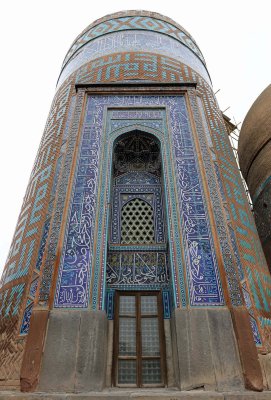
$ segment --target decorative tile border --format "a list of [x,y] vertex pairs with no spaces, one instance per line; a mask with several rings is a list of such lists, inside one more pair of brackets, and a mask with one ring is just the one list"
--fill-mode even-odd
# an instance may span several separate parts
[[70,123],[71,125],[69,138],[67,133],[67,144],[65,144],[65,155],[63,160],[63,164],[57,189],[57,196],[52,218],[52,225],[48,241],[48,245],[45,257],[44,266],[42,272],[42,277],[39,294],[39,305],[48,305],[52,282],[53,270],[56,257],[57,246],[59,238],[67,191],[68,184],[71,177],[71,168],[79,125],[80,117],[82,111],[84,94],[85,93],[79,91],[73,105],[74,109],[74,116]]
[[128,252],[122,251],[120,252],[110,252],[107,254],[106,273],[106,283],[108,288],[115,288],[123,290],[128,285],[135,290],[138,286],[143,287],[147,290],[149,286],[157,286],[158,290],[164,287],[168,287],[169,278],[167,262],[167,257],[165,252]]
[[[47,217],[46,209],[53,213],[48,238],[48,242],[45,246],[40,297],[40,305],[48,305],[56,257],[56,253],[68,182],[71,176],[70,169],[82,108],[82,92],[78,88],[77,103],[70,141],[67,145],[67,153],[64,145],[62,149],[63,165],[60,174],[60,183],[56,190],[57,202],[48,204],[50,196],[54,171],[59,149],[59,139],[63,134],[64,122],[74,86],[75,73],[62,84],[55,97],[45,129],[44,135],[34,167],[18,222],[2,281],[2,286],[0,291],[1,331],[5,332],[6,339],[0,343],[0,351],[3,362],[0,368],[1,381],[12,379],[19,381],[20,365],[24,347],[24,340],[16,338],[24,308],[30,306],[30,297],[26,296],[35,277],[32,273],[35,268],[40,244],[42,249],[42,234]],[[201,95],[216,156],[216,161],[220,175],[218,182],[224,193],[223,207],[227,212],[227,219],[235,233],[236,245],[234,252],[235,263],[243,266],[244,278],[251,301],[250,315],[254,316],[260,333],[264,350],[268,349],[270,341],[271,323],[270,313],[265,305],[270,302],[271,294],[270,274],[266,265],[253,219],[246,200],[238,170],[227,135],[222,116],[210,86],[194,70],[171,57],[141,52],[122,53],[101,57],[88,63],[78,70],[77,84],[90,84],[120,82],[132,82],[141,85],[150,82],[165,83],[188,82],[197,84],[197,94]],[[184,265],[178,261],[182,259],[180,249],[170,253],[171,265],[178,265],[180,278],[177,271],[171,273],[175,288],[180,286],[179,293],[170,288],[170,292],[173,293],[171,305],[186,305],[185,286],[182,281]],[[142,122],[146,129],[161,131],[161,120]],[[92,287],[98,294],[99,307],[103,307],[103,296],[99,288]],[[167,217],[171,224],[178,226],[177,216],[173,213]],[[115,121],[115,131],[126,126],[127,122]],[[230,258],[232,253],[228,253],[228,247],[221,246],[223,257]],[[171,199],[167,199],[167,208],[174,209],[174,204],[169,203]],[[174,182],[172,176],[166,175],[171,186]],[[172,243],[176,239],[170,231],[169,236]],[[29,262],[28,273],[25,269],[25,261]],[[6,276],[10,280],[3,285]],[[222,225],[216,229],[224,229]],[[10,353],[8,345],[13,349]],[[101,275],[102,282],[105,277]],[[210,196],[214,200],[216,196]],[[258,271],[257,277],[254,271]],[[107,238],[103,237],[105,243]]]
[[170,36],[179,41],[190,49],[194,53],[195,53],[204,64],[205,62],[201,52],[194,41],[185,31],[181,31],[180,29],[168,22],[155,18],[144,16],[127,16],[125,17],[121,17],[105,21],[89,29],[88,31],[84,32],[82,36],[77,38],[77,39],[68,52],[63,63],[64,66],[78,51],[80,49],[92,40],[96,38],[112,32],[117,32],[131,30],[140,30],[157,32],[161,34]]
[[207,82],[211,84],[209,75],[205,65],[199,57],[184,44],[169,36],[160,33],[142,30],[125,30],[127,31],[109,33],[104,36],[101,36],[85,44],[81,49],[76,52],[75,56],[71,58],[63,68],[58,81],[58,87],[66,80],[69,75],[86,63],[99,57],[108,55],[109,53],[132,52],[146,51],[164,56],[172,57],[177,60],[191,67],[204,78]]
[[[70,218],[70,227],[66,234],[65,256],[61,262],[65,269],[61,269],[55,303],[55,307],[87,307],[87,278],[90,272],[84,270],[86,263],[76,268],[75,260],[82,256],[81,251],[86,248],[83,255],[90,261],[93,248],[93,226],[95,218],[96,206],[94,200],[92,204],[93,213],[88,216],[88,226],[81,222],[86,220],[84,211],[87,186],[82,186],[90,177],[92,184],[92,198],[97,198],[98,159],[90,160],[87,149],[91,150],[90,145],[95,145],[96,155],[101,145],[103,113],[104,106],[149,106],[168,107],[171,120],[172,139],[175,156],[179,202],[187,266],[191,305],[223,305],[224,303],[217,265],[216,256],[213,248],[208,219],[205,209],[195,152],[187,115],[184,96],[134,96],[128,97],[124,96],[94,97],[89,98],[87,109],[81,149],[81,158],[78,162],[78,169],[77,182],[80,182],[82,190],[78,191],[76,184],[74,189],[72,210]],[[92,307],[96,308],[101,270],[105,265],[100,261],[105,259],[105,253],[103,258],[101,254],[106,244],[98,244],[101,237],[104,237],[105,215],[98,223],[98,232],[95,236],[97,241],[95,252],[96,267],[92,266]],[[99,196],[103,209],[106,196],[104,191],[106,179],[101,181]],[[85,233],[84,238],[88,237],[88,242],[78,243],[77,232],[81,233],[82,225]],[[81,297],[76,295],[84,291],[83,302]],[[84,165],[84,169],[80,170],[80,165]],[[104,163],[109,162],[105,157]],[[103,167],[104,171],[111,170]],[[77,196],[77,192],[84,193]],[[71,254],[69,249],[72,243]],[[100,296],[103,297],[103,288]],[[70,295],[61,295],[68,292]],[[95,125],[92,123],[95,118]],[[80,275],[80,282],[77,280]],[[178,128],[182,126],[182,131]]]
[[[231,303],[235,306],[239,306],[243,304],[239,284],[239,278],[233,257],[235,255],[238,267],[239,274],[242,274],[242,267],[238,258],[239,254],[236,247],[234,247],[234,254],[230,245],[235,245],[235,235],[231,232],[231,237],[227,229],[227,221],[223,212],[222,201],[225,201],[225,195],[219,169],[217,165],[217,156],[214,147],[204,108],[201,97],[197,96],[190,91],[190,102],[192,109],[193,117],[196,124],[197,135],[199,142],[200,148],[205,170],[206,177],[208,184],[208,189],[213,207],[212,209],[216,224],[216,229],[219,241],[228,287]],[[218,196],[220,191],[221,198]]]

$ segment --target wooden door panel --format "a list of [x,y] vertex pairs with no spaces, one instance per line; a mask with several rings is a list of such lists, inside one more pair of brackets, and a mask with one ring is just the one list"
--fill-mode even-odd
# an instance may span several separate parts
[[161,300],[161,296],[159,292],[117,292],[116,297],[115,320],[114,345],[113,374],[113,382],[115,386],[139,387],[156,386],[164,386],[165,382],[164,341],[162,309]]

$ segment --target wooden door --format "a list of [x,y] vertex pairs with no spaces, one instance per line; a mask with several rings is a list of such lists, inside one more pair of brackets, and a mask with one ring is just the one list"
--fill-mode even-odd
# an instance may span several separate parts
[[124,387],[157,387],[165,385],[165,357],[164,338],[162,308],[161,296],[160,292],[122,292],[118,291],[116,295],[114,345],[113,376],[113,381],[115,386]]

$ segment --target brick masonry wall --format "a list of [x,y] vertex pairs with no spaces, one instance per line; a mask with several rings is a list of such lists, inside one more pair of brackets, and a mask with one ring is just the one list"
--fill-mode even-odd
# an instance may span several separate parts
[[[244,297],[250,314],[255,337],[259,336],[259,349],[269,350],[270,339],[270,277],[259,241],[253,218],[248,205],[237,166],[231,148],[222,116],[210,86],[189,67],[174,60],[160,55],[133,52],[107,55],[85,65],[65,81],[56,94],[48,119],[26,193],[1,283],[0,300],[1,307],[0,344],[1,361],[0,372],[1,385],[14,386],[19,384],[20,368],[25,342],[25,335],[19,335],[23,317],[27,320],[26,312],[34,302],[34,297],[44,306],[49,306],[53,302],[55,279],[59,256],[58,244],[67,186],[71,179],[70,170],[80,124],[84,98],[84,90],[79,90],[75,98],[75,84],[136,82],[145,83],[197,83],[195,95],[200,95],[207,123],[211,138],[208,152],[214,152],[216,161],[210,168],[217,170],[217,183],[220,187],[220,195],[223,206],[223,215],[216,220],[216,230],[219,231],[219,218],[227,218],[227,233],[224,239],[230,243],[225,247],[220,243],[221,252],[233,259],[232,269],[227,272],[236,275],[241,283]],[[216,209],[215,199],[211,197],[212,206]],[[230,294],[230,281],[227,276],[228,290]],[[234,293],[230,300],[234,306]],[[199,114],[199,105],[195,105]],[[66,143],[62,141],[66,134]],[[32,285],[35,280],[38,285]],[[69,128],[65,127],[69,121]],[[59,175],[59,179],[54,178]]]
[[38,263],[39,247],[45,221],[54,178],[54,174],[56,163],[60,149],[60,145],[67,115],[67,109],[72,93],[71,79],[68,79],[55,96],[30,178],[17,224],[1,282],[0,297],[0,352],[1,356],[0,375],[1,383],[10,386],[18,385],[20,368],[24,346],[25,338],[19,335],[22,316],[26,307],[32,304],[34,295],[32,288],[32,297],[28,295],[31,283],[39,278],[40,268]]

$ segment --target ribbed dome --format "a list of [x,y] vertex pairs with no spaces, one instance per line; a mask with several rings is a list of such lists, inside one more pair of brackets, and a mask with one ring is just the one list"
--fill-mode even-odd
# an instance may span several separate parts
[[240,133],[238,152],[240,163],[240,167],[244,177],[247,181],[249,188],[253,195],[257,188],[266,178],[270,171],[271,157],[270,149],[271,129],[271,85],[269,85],[260,95],[253,104],[246,116]]

